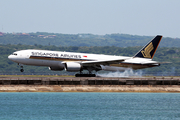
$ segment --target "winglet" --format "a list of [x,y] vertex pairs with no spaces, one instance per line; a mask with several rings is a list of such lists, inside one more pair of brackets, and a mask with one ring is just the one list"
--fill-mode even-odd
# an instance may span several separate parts
[[158,35],[146,45],[138,52],[134,55],[134,57],[147,58],[148,58],[152,59],[155,53],[160,42],[162,38],[162,36],[160,35]]

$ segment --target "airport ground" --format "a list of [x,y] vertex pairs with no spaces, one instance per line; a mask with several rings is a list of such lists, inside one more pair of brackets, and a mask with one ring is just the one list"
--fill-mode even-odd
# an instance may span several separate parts
[[180,93],[180,77],[157,77],[153,76],[145,77],[129,77],[121,78],[89,77],[84,77],[62,76],[33,76],[29,75],[23,76],[13,76],[8,75],[4,76],[0,76],[0,92],[165,92]]

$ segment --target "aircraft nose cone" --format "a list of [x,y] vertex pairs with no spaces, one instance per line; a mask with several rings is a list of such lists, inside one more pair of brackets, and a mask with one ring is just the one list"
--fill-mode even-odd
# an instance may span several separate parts
[[8,59],[11,59],[11,55],[10,56],[9,54]]
[[13,56],[11,55],[9,55],[8,58],[9,60],[13,60]]

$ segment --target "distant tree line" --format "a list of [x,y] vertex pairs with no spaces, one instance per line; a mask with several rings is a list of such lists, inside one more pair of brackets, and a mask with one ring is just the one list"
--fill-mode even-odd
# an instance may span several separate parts
[[[0,36],[0,44],[12,44],[37,45],[41,45],[46,46],[46,45],[65,46],[89,46],[87,47],[94,46],[109,46],[124,47],[143,46],[154,37],[157,35],[151,36],[140,36],[136,35],[120,34],[109,34],[103,35],[83,34],[68,34],[50,33],[42,32],[38,32],[36,33],[10,33],[2,34],[2,36]],[[180,47],[180,40],[179,38],[173,39],[175,38],[169,38],[165,37],[167,38],[163,38],[160,44],[161,47]]]

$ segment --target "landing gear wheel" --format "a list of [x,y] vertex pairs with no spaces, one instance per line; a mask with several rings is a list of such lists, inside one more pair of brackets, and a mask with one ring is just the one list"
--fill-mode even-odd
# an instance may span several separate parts
[[75,77],[96,77],[96,74],[75,74]]
[[20,69],[21,72],[24,72],[24,69]]
[[23,65],[19,64],[17,65],[20,65],[20,69],[21,67],[20,71],[23,72],[24,72]]

